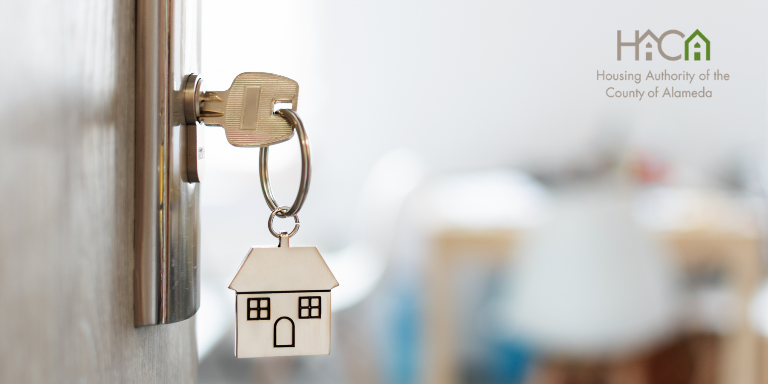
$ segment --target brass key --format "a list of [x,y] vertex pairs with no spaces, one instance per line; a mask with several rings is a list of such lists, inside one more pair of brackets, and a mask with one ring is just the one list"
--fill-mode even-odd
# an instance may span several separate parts
[[235,146],[246,147],[266,146],[288,140],[293,134],[293,129],[287,121],[275,112],[281,104],[290,104],[290,109],[297,110],[299,84],[290,78],[268,73],[246,72],[237,76],[227,91],[205,91],[201,79],[195,75],[189,76],[185,91],[185,116],[187,121],[198,121],[210,126],[222,126],[230,143]]

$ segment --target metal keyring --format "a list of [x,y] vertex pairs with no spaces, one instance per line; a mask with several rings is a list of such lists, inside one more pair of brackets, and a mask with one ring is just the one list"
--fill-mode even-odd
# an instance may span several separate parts
[[268,169],[268,146],[263,146],[260,148],[259,171],[262,191],[268,206],[277,216],[282,218],[294,216],[298,213],[302,206],[306,197],[309,186],[311,174],[310,151],[308,139],[303,127],[303,123],[295,111],[288,109],[283,109],[276,111],[296,130],[299,140],[301,152],[302,169],[299,189],[293,205],[286,210],[278,209],[279,205],[273,196],[269,180]]
[[[280,212],[287,212],[288,207],[279,207],[273,210],[269,218],[268,223],[268,228],[271,234],[276,237],[280,239],[280,233],[276,232],[272,227],[273,221],[276,215],[279,216]],[[293,215],[294,223],[295,223],[294,228],[288,235],[289,238],[296,234],[299,229],[300,225],[300,221],[299,220],[298,215]]]

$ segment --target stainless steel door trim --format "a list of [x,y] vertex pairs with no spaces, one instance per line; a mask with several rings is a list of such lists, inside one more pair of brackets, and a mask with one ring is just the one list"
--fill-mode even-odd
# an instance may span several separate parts
[[[184,122],[183,111],[179,96],[185,73],[199,73],[199,0],[137,0],[135,97],[136,121],[135,152],[135,202],[134,243],[135,249],[134,280],[134,326],[172,323],[192,317],[199,307],[199,263],[200,241],[199,210],[199,184],[186,182],[185,166],[186,136],[187,127]],[[195,7],[191,20],[185,20],[188,7]]]
[[165,127],[167,95],[166,82],[160,80],[167,78],[168,60],[167,2],[152,0],[137,0],[136,21],[136,50],[135,97],[136,120],[135,143],[135,179],[134,202],[135,206],[134,233],[135,260],[134,269],[134,322],[136,326],[157,324],[159,319],[159,306],[160,258],[163,251],[163,206],[164,196],[162,175],[165,167],[162,160],[166,157],[164,144],[167,140]]

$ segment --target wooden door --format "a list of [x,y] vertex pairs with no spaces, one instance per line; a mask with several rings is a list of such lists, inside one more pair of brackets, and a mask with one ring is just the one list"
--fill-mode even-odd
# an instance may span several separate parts
[[0,76],[4,89],[0,94],[0,318],[0,383],[195,383],[197,359],[193,319],[167,325],[134,328],[133,307],[134,227],[134,93],[136,2],[128,0],[89,0],[58,2],[29,0],[4,3],[0,18],[4,36],[0,41]]

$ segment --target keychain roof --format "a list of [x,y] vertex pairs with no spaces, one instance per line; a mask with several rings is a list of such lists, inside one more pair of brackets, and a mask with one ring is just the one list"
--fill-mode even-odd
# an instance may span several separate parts
[[279,247],[275,248],[252,248],[228,287],[239,293],[248,292],[274,292],[314,290],[329,290],[339,285],[332,273],[318,251],[316,247]]

